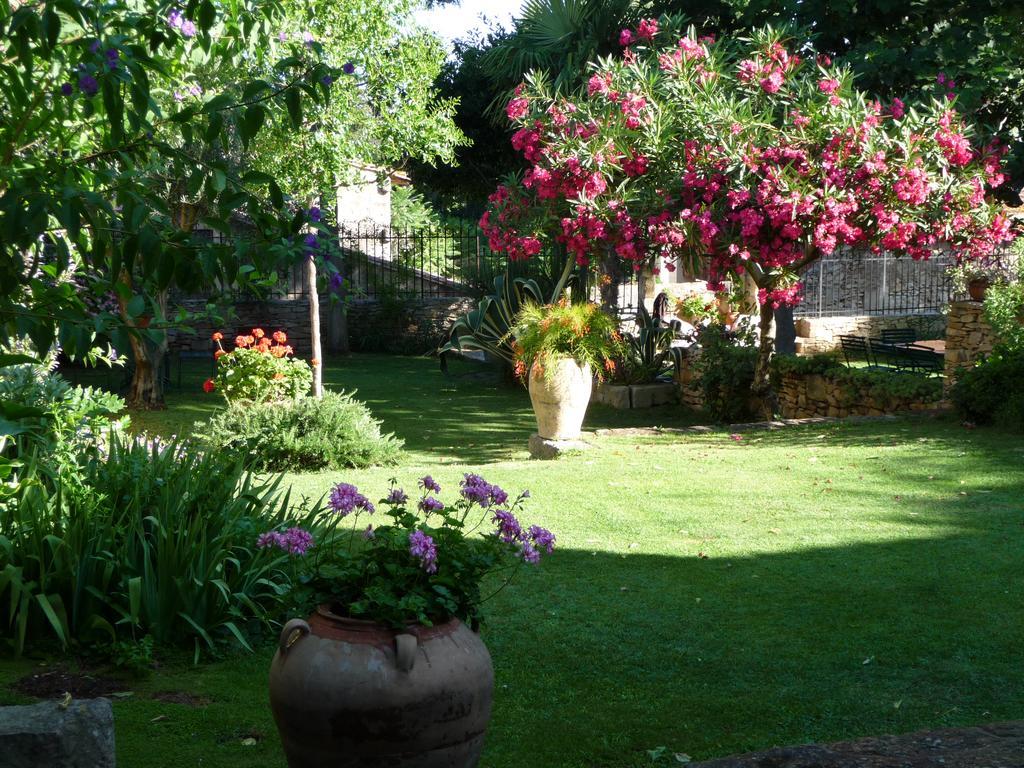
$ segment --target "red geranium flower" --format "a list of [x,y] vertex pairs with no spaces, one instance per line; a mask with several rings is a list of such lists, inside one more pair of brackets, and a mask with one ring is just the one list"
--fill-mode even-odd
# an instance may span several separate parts
[[215,341],[219,341],[223,339],[223,335],[220,331],[216,332],[212,335],[212,340]]

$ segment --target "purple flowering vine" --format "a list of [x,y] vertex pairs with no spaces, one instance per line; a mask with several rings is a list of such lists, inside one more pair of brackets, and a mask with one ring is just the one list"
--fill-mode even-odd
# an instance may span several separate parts
[[307,216],[310,222],[320,222],[322,218],[322,212],[319,206],[313,206],[309,208]]
[[346,75],[351,75],[355,73],[355,65],[351,61],[345,63],[342,68],[343,73]]
[[99,89],[99,84],[96,78],[88,74],[82,74],[78,79],[78,87],[81,92],[87,96],[91,97],[96,95]]

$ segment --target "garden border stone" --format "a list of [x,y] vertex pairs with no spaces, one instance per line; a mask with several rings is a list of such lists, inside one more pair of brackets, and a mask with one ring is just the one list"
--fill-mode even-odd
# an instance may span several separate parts
[[103,698],[70,700],[66,703],[55,701],[48,701],[33,705],[0,707],[0,752],[4,768],[35,768],[39,766],[50,768],[115,768],[114,716],[110,700]]

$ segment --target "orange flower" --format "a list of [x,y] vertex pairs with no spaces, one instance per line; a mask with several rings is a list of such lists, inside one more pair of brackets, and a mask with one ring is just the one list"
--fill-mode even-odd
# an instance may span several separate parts
[[203,388],[206,393],[212,393],[215,389],[215,385],[213,379],[208,379],[203,383]]
[[311,366],[313,367],[317,367],[320,365],[320,361],[316,358],[312,358],[310,362]]
[[265,336],[265,332],[260,328],[256,328],[252,330],[252,335],[257,339],[261,339]]
[[287,338],[285,333],[279,330],[274,332],[273,337],[274,341],[279,344],[283,344],[286,342]]
[[245,348],[249,342],[246,337],[242,336],[237,336],[235,340],[235,346],[239,348]]
[[212,340],[215,341],[219,341],[223,339],[223,335],[220,331],[216,332],[212,335]]
[[255,344],[255,339],[252,335],[244,337],[247,345],[251,345]]
[[274,381],[275,380],[280,380],[285,378],[284,374],[279,372],[273,376]]
[[214,353],[215,360],[219,360],[220,357],[226,354],[227,354],[225,350],[221,349],[217,349]]
[[279,345],[271,348],[270,353],[276,358],[282,358],[285,354],[285,348]]
[[266,353],[270,348],[271,343],[269,339],[264,337],[260,339],[256,349],[262,353]]

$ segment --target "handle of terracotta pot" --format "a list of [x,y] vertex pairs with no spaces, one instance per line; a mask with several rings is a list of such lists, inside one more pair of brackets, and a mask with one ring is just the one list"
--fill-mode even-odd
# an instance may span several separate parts
[[395,636],[396,662],[398,669],[404,672],[411,671],[415,663],[416,653],[418,642],[416,636],[411,634],[399,634]]
[[311,630],[309,625],[304,619],[292,619],[285,624],[282,630],[279,640],[279,650],[282,655],[286,654],[291,646],[310,633]]

